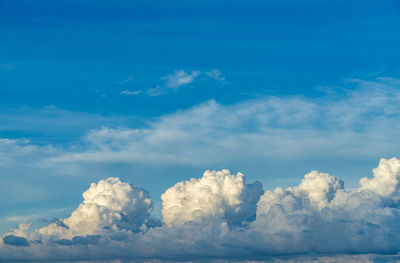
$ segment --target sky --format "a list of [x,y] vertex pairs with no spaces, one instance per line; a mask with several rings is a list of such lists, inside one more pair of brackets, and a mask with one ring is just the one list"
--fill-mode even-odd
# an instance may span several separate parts
[[[301,255],[322,255],[328,253],[335,255],[365,253],[364,257],[379,259],[384,254],[396,254],[400,248],[387,243],[396,241],[399,226],[393,220],[399,216],[400,176],[396,157],[400,157],[398,130],[400,125],[400,3],[396,1],[315,1],[270,0],[266,1],[100,1],[0,0],[0,231],[3,260],[35,258],[39,249],[68,260],[87,260],[103,258],[185,260],[206,258],[207,246],[217,247],[209,258],[245,260],[279,256]],[[314,222],[335,224],[342,229],[347,241],[341,244],[333,233],[316,231],[322,227],[292,216],[302,215]],[[177,237],[169,252],[158,248],[168,236]],[[265,223],[280,219],[284,221],[281,233],[271,231],[277,227]],[[363,197],[373,203],[374,218],[362,201]],[[287,237],[294,237],[294,249],[282,245]],[[117,252],[96,254],[115,245],[122,248]],[[244,240],[234,252],[232,242],[242,235]],[[364,241],[377,236],[380,243],[369,245]],[[185,245],[185,253],[175,252],[174,245]],[[285,209],[279,213],[269,207],[272,203]],[[205,230],[205,237],[197,233],[200,224]],[[318,240],[327,245],[320,247],[309,240]],[[92,248],[86,255],[82,251],[87,245]],[[122,247],[116,238],[124,235]],[[105,198],[91,197],[91,191]],[[213,237],[217,231],[224,240]],[[255,238],[261,242],[255,245],[250,241]],[[132,241],[136,247],[130,255]],[[85,221],[89,215],[97,219]]]

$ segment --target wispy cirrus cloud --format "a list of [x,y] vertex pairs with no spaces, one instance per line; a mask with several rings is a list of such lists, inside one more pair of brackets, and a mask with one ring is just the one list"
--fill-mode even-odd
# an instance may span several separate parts
[[127,89],[120,92],[121,95],[138,95],[142,93],[144,91],[142,90],[132,90],[134,91],[130,90]]
[[178,92],[179,89],[190,84],[193,84],[197,81],[203,81],[209,79],[213,81],[222,82],[226,81],[226,77],[222,75],[221,71],[214,69],[210,69],[212,70],[202,72],[198,70],[193,70],[189,72],[182,70],[177,70],[170,74],[161,78],[163,82],[156,86],[157,87],[147,89],[146,91],[140,90],[135,91],[125,90],[120,93],[122,95],[134,95],[145,94],[151,97],[153,97],[168,94],[171,92]]
[[221,71],[220,71],[217,69],[214,69],[210,70],[203,73],[205,74],[209,77],[215,80],[220,82],[224,82],[226,79],[226,77],[222,75]]
[[126,84],[134,80],[134,77],[133,76],[129,76],[127,79],[119,81],[116,81],[117,84],[122,84],[120,85]]
[[[399,127],[396,121],[400,114],[400,92],[396,87],[396,80],[380,79],[372,82],[359,81],[360,89],[336,96],[329,96],[317,99],[309,99],[301,97],[266,97],[230,105],[222,105],[212,100],[192,108],[169,115],[162,116],[156,121],[149,123],[150,127],[145,129],[117,129],[103,128],[89,132],[85,138],[87,148],[80,152],[67,154],[51,160],[57,162],[80,161],[109,161],[177,163],[193,165],[213,164],[215,160],[232,162],[236,160],[273,159],[290,159],[318,155],[325,158],[334,156],[350,157],[356,153],[371,157],[380,154],[397,152],[393,141],[398,141],[396,134]],[[242,152],[243,148],[251,148],[252,152]]]
[[158,84],[155,88],[151,88],[147,90],[147,95],[151,97],[159,96],[165,94],[169,92],[165,89],[166,88],[160,87]]

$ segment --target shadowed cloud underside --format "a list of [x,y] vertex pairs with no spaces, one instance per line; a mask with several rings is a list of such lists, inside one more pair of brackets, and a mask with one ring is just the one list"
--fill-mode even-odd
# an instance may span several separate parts
[[315,171],[306,174],[299,185],[284,189],[279,187],[272,191],[264,191],[260,182],[247,184],[243,173],[231,174],[229,170],[206,171],[202,177],[180,182],[165,191],[162,197],[162,222],[151,216],[153,205],[148,192],[142,188],[111,177],[92,184],[82,195],[84,200],[69,217],[60,219],[44,227],[30,230],[30,224],[22,224],[16,229],[4,234],[0,244],[0,260],[48,260],[52,259],[71,260],[110,259],[159,259],[168,260],[211,259],[239,260],[245,258],[261,259],[283,255],[311,254],[396,254],[400,249],[400,159],[380,159],[378,167],[373,170],[373,177],[361,177],[359,187],[350,191],[344,188],[344,182],[339,178]]

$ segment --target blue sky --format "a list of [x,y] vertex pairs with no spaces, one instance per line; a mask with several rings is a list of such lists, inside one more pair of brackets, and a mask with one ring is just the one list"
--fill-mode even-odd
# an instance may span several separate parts
[[[3,104],[12,106],[27,105],[33,107],[44,107],[52,104],[63,109],[107,115],[131,115],[143,117],[153,117],[197,104],[209,99],[215,99],[223,103],[231,103],[265,94],[300,94],[308,96],[320,96],[316,86],[335,85],[343,79],[357,74],[361,75],[396,69],[399,55],[396,51],[399,44],[398,15],[399,7],[396,1],[369,2],[361,1],[337,1],[333,3],[309,1],[300,4],[295,1],[203,1],[199,2],[175,1],[115,1],[111,3],[92,1],[1,1],[1,48],[2,52],[1,81],[1,96]],[[224,85],[203,81],[174,93],[159,97],[133,96],[119,96],[123,89],[136,90],[150,89],[162,84],[161,78],[179,69],[188,71],[218,69],[227,77]],[[118,84],[132,77],[132,81],[124,85]]]
[[357,187],[360,177],[369,176],[381,157],[389,158],[400,154],[397,135],[400,112],[400,73],[398,63],[400,59],[400,4],[396,1],[274,1],[45,1],[0,1],[0,234],[23,222],[29,221],[39,225],[69,214],[82,201],[81,193],[93,182],[113,176],[143,187],[148,190],[155,204],[155,215],[160,216],[160,195],[177,182],[200,176],[207,169],[230,169],[234,172],[243,172],[249,181],[260,180],[265,189],[298,184],[304,174],[314,169],[330,173],[345,179],[348,188]]

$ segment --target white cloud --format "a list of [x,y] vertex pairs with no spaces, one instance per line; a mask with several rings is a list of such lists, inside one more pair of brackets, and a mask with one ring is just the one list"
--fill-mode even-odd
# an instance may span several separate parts
[[82,194],[84,199],[82,204],[72,213],[70,217],[57,222],[53,223],[46,227],[39,229],[38,232],[43,235],[56,237],[58,239],[71,239],[75,236],[97,235],[102,233],[106,229],[128,229],[135,232],[148,227],[148,222],[150,218],[150,213],[152,209],[152,202],[147,191],[143,189],[121,181],[117,178],[109,178],[96,183],[92,183],[89,189]]
[[[368,88],[350,92],[335,98],[328,97],[317,99],[309,99],[301,97],[266,97],[230,105],[222,105],[212,100],[192,108],[161,117],[149,123],[149,127],[140,129],[113,129],[105,127],[89,132],[85,138],[87,145],[80,151],[71,151],[60,157],[52,158],[50,162],[134,162],[144,164],[177,165],[212,166],[218,163],[226,165],[238,162],[250,162],[266,160],[284,162],[314,157],[326,159],[336,159],[351,160],[355,155],[372,161],[380,155],[393,154],[400,154],[396,142],[400,142],[397,132],[400,127],[397,120],[400,115],[400,92],[396,89],[387,87],[376,89],[373,82]],[[242,149],[252,149],[247,152]]]
[[[187,72],[183,70],[177,70],[173,73],[161,78],[165,83],[158,85],[154,88],[147,89],[146,94],[151,97],[159,96],[161,95],[168,94],[171,90],[176,91],[183,86],[195,82],[201,75],[205,75],[213,80],[221,82],[225,81],[225,78],[220,71],[216,69],[214,69],[204,72],[196,70],[192,70],[191,72]],[[204,80],[206,78],[200,78],[200,80]],[[126,95],[125,91],[123,91]]]
[[222,82],[226,80],[226,77],[222,75],[222,73],[217,69],[214,69],[204,72],[207,76],[217,81],[218,81]]
[[400,180],[400,162],[396,159],[389,159],[391,160],[382,159],[379,164],[378,168],[373,170],[374,175],[373,179],[363,178],[360,181],[361,186],[360,190],[368,190],[378,194],[387,198],[393,199],[397,203],[400,199],[400,192],[398,191]]
[[155,88],[148,89],[147,91],[147,95],[153,97],[163,95],[167,93],[167,91],[163,88],[157,85]]
[[[371,82],[356,80],[359,89],[316,99],[300,97],[265,97],[230,105],[209,101],[195,107],[159,117],[143,128],[102,128],[90,130],[81,140],[66,147],[51,145],[37,145],[29,141],[4,139],[0,141],[0,174],[4,179],[0,187],[6,200],[31,200],[29,193],[34,187],[25,180],[32,178],[38,188],[52,180],[49,176],[72,175],[77,183],[99,172],[96,178],[104,176],[104,167],[115,173],[113,162],[125,163],[139,168],[149,176],[154,168],[161,170],[166,167],[173,169],[182,166],[193,168],[241,167],[245,170],[253,169],[249,175],[253,178],[257,175],[269,189],[282,178],[288,178],[287,169],[311,168],[306,159],[328,160],[332,166],[327,170],[338,169],[332,174],[342,174],[353,180],[366,172],[353,169],[365,167],[358,162],[365,160],[369,162],[378,155],[398,155],[400,104],[399,83],[391,79],[379,79]],[[312,172],[297,186],[266,191],[258,205],[254,207],[258,184],[245,184],[244,180],[232,188],[234,200],[239,200],[240,206],[218,201],[196,209],[192,204],[210,197],[197,194],[202,188],[201,182],[214,185],[204,178],[178,184],[186,187],[169,191],[183,196],[190,206],[183,209],[185,202],[172,198],[178,208],[165,223],[177,221],[180,215],[184,224],[172,224],[146,230],[135,224],[123,225],[117,214],[126,210],[113,210],[109,207],[97,208],[98,204],[83,206],[90,211],[89,207],[95,207],[93,225],[83,219],[87,214],[79,212],[73,221],[77,222],[69,233],[63,225],[68,218],[56,222],[53,234],[25,234],[30,246],[17,246],[25,242],[12,232],[0,252],[2,258],[38,257],[39,252],[70,258],[88,250],[86,258],[102,256],[113,257],[111,250],[125,257],[173,257],[198,256],[208,252],[214,257],[242,257],[251,253],[259,255],[275,255],[281,253],[394,253],[398,251],[399,193],[398,185],[400,163],[397,159],[382,159],[372,178],[360,180],[360,186],[350,192],[344,190],[341,180],[325,173]],[[211,200],[225,200],[228,195],[220,191],[210,191]],[[258,206],[257,218],[248,219],[244,225],[242,220],[254,214]],[[237,175],[226,174],[226,178],[236,180]],[[248,214],[233,213],[237,207]],[[119,189],[120,183],[109,184]],[[54,237],[60,230],[60,239]],[[277,162],[282,167],[274,168]]]
[[[227,169],[220,171],[206,171],[201,179],[192,179],[189,181],[181,182],[170,188],[161,196],[163,203],[162,211],[163,221],[169,225],[181,225],[188,222],[207,220],[203,218],[213,217],[224,218],[230,223],[238,222],[242,223],[255,215],[255,206],[257,201],[262,193],[262,185],[258,184],[252,187],[246,187],[244,180],[243,174],[232,175]],[[255,196],[253,204],[247,204],[249,195]],[[248,210],[248,206],[254,206],[254,211]]]
[[138,90],[132,91],[127,89],[120,92],[121,95],[138,95],[142,93],[144,91],[140,90]]
[[120,85],[126,84],[132,81],[134,78],[135,77],[131,76],[127,78],[127,79],[115,82],[118,84],[122,84]]
[[178,70],[174,72],[174,73],[162,78],[163,79],[165,80],[165,86],[169,88],[176,89],[184,85],[192,83],[201,72],[200,71],[196,71],[194,70],[189,73],[188,73],[183,70]]
[[[54,260],[112,258],[137,259],[191,260],[200,258],[204,260],[221,259],[231,260],[248,258],[259,259],[269,258],[279,262],[291,261],[312,262],[317,259],[324,262],[354,261],[352,254],[362,254],[357,257],[366,260],[399,258],[396,254],[400,249],[400,234],[399,225],[400,215],[398,195],[400,191],[400,159],[393,158],[388,160],[382,159],[372,178],[362,178],[360,187],[350,192],[344,190],[342,180],[331,175],[314,171],[306,175],[298,186],[267,191],[261,196],[260,186],[256,184],[246,185],[243,174],[232,175],[228,170],[216,171],[206,171],[202,178],[179,183],[167,190],[163,196],[163,215],[164,225],[153,224],[151,228],[146,226],[150,219],[151,201],[147,192],[141,188],[122,182],[117,178],[109,178],[93,184],[83,193],[84,201],[68,218],[57,221],[44,228],[30,231],[28,223],[5,234],[0,245],[0,260],[37,260],[41,259]],[[390,195],[376,187],[366,187],[366,182],[377,185],[382,178],[392,178],[382,187],[391,189]],[[256,217],[245,217],[239,212],[246,206],[257,207]],[[245,219],[247,224],[230,224],[235,218]],[[245,191],[249,187],[250,194],[257,198],[246,198]],[[334,256],[323,256],[327,253]],[[310,253],[316,256],[310,258]]]
[[[388,196],[376,189],[367,189],[363,186],[349,193],[345,192],[338,184],[338,179],[327,175],[315,174],[319,177],[319,181],[326,181],[322,184],[312,184],[304,190],[304,181],[297,187],[289,188],[285,190],[278,188],[273,191],[266,191],[258,203],[257,218],[253,225],[254,234],[264,240],[260,243],[270,244],[272,239],[276,239],[276,252],[286,252],[291,246],[293,252],[317,251],[323,253],[331,253],[350,252],[354,253],[373,252],[393,253],[399,249],[393,242],[397,242],[399,232],[397,220],[399,219],[398,200],[394,195]],[[394,158],[389,160],[382,159],[372,179],[363,178],[359,182],[374,181],[378,178],[395,176],[397,178],[389,183],[397,194],[399,193],[399,172],[396,167],[400,166],[400,160]],[[315,195],[311,194],[326,189],[325,185],[329,185],[330,191],[322,191],[331,194]]]

